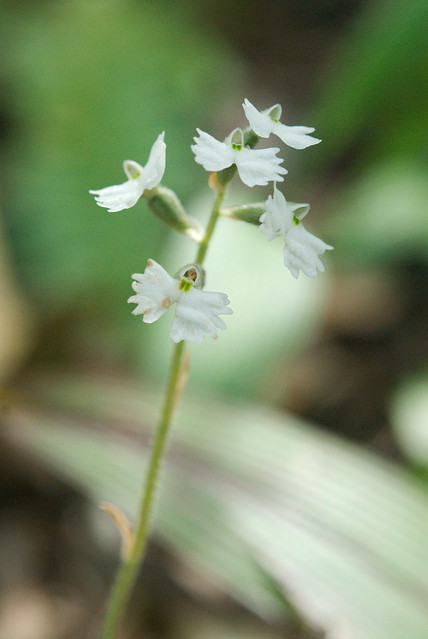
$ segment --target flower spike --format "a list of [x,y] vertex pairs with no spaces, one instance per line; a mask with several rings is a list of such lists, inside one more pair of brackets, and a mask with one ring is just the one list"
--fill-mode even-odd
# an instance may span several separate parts
[[153,145],[145,168],[132,160],[126,160],[123,164],[123,168],[128,180],[122,184],[104,188],[99,190],[90,190],[89,192],[96,196],[95,199],[98,205],[102,207],[107,208],[109,212],[115,212],[130,208],[135,205],[138,200],[144,193],[144,191],[152,189],[159,184],[164,174],[165,168],[166,145],[164,141],[164,133],[161,133]]
[[314,127],[298,126],[289,126],[284,124],[279,121],[282,111],[282,107],[278,104],[264,111],[260,112],[246,98],[242,106],[246,116],[252,130],[259,136],[267,139],[271,133],[276,135],[287,145],[296,149],[303,149],[321,142],[321,140],[309,135],[315,131]]
[[268,197],[265,211],[260,218],[260,228],[269,241],[281,234],[285,236],[284,263],[294,277],[298,277],[300,270],[308,277],[316,277],[319,271],[324,271],[324,266],[319,257],[327,250],[333,250],[331,246],[307,231],[301,221],[308,212],[310,208],[308,204],[289,204],[282,193],[274,186],[274,195]]
[[194,137],[195,144],[190,147],[195,155],[195,161],[209,171],[218,172],[235,164],[241,180],[248,186],[265,185],[272,181],[284,181],[282,176],[288,171],[280,165],[284,161],[276,156],[280,148],[273,148],[254,150],[244,146],[242,129],[236,129],[222,142],[205,132],[197,128],[198,136]]
[[230,302],[226,294],[200,290],[203,284],[203,270],[197,265],[193,264],[183,267],[176,277],[171,277],[155,260],[149,259],[144,274],[132,274],[133,281],[132,286],[136,294],[130,297],[127,301],[138,306],[131,312],[135,315],[143,315],[143,322],[152,323],[161,317],[172,304],[176,304],[175,316],[171,328],[171,336],[173,341],[177,343],[183,340],[200,342],[204,340],[205,334],[209,334],[213,339],[217,338],[217,328],[226,329],[226,324],[218,316],[229,314],[233,312],[228,306]]

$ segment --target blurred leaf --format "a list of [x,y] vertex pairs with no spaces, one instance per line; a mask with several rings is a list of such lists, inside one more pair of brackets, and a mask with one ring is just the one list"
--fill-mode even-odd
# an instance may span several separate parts
[[344,38],[342,46],[335,51],[329,67],[320,81],[322,96],[310,117],[323,141],[318,153],[308,157],[308,163],[336,163],[341,155],[349,159],[352,167],[397,154],[426,161],[428,137],[428,92],[425,87],[428,70],[428,50],[426,44],[426,36],[428,25],[428,3],[424,0],[397,0],[391,3],[387,0],[377,0],[366,3]]
[[[224,590],[266,619],[279,619],[284,613],[283,595],[314,624],[322,626],[339,639],[403,639],[425,639],[428,633],[427,584],[420,569],[428,560],[427,497],[412,478],[398,468],[295,419],[258,406],[230,405],[195,398],[185,400],[165,469],[155,528],[165,543],[200,572],[211,576]],[[9,433],[97,501],[107,499],[134,515],[141,488],[144,445],[139,452],[136,441],[147,443],[160,399],[146,388],[143,392],[115,381],[70,377],[40,378],[27,386],[27,400],[8,413]]]
[[380,263],[392,265],[402,258],[411,255],[428,256],[428,218],[427,214],[428,186],[425,167],[416,163],[411,163],[403,159],[398,159],[372,168],[370,172],[364,174],[357,179],[335,199],[333,207],[337,212],[326,232],[331,242],[335,245],[335,257],[342,262],[361,265]]
[[392,421],[398,441],[401,445],[404,451],[415,464],[424,468],[428,471],[428,378],[422,376],[408,381],[401,387],[397,391],[391,405],[391,415]]

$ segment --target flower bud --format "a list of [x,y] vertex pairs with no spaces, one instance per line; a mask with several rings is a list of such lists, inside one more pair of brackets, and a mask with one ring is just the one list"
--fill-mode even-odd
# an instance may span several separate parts
[[148,204],[152,211],[167,224],[179,232],[198,242],[201,240],[204,234],[203,229],[198,220],[188,215],[174,191],[162,186],[158,186],[150,190],[146,190],[143,195],[148,199]]
[[226,207],[221,209],[221,215],[230,218],[246,222],[251,224],[258,225],[260,224],[260,218],[266,209],[265,203],[259,202],[260,203],[246,204],[239,206],[234,206]]

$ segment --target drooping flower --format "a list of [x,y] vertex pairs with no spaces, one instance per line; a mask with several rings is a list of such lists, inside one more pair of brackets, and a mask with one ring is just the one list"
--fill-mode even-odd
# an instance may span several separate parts
[[284,161],[276,156],[280,148],[270,148],[257,150],[244,147],[244,139],[242,129],[236,129],[222,142],[205,132],[197,128],[198,136],[194,137],[195,144],[190,147],[195,155],[195,161],[209,171],[217,172],[235,164],[240,178],[247,186],[264,185],[271,181],[283,181],[283,177],[288,171],[279,165]]
[[102,207],[107,208],[109,212],[115,212],[130,208],[135,205],[138,200],[143,194],[145,190],[152,189],[159,184],[164,174],[165,168],[166,145],[164,141],[164,131],[158,137],[152,147],[150,153],[147,163],[144,167],[132,160],[127,160],[123,162],[123,168],[128,180],[122,184],[108,187],[98,190],[90,190],[89,192],[96,196],[95,199],[98,205]]
[[267,139],[271,133],[276,135],[287,145],[295,149],[304,149],[318,143],[322,141],[308,134],[315,132],[314,127],[298,126],[289,126],[280,122],[282,111],[281,105],[277,104],[270,108],[261,112],[256,109],[246,98],[242,106],[246,116],[252,130],[259,136]]
[[176,304],[175,315],[171,329],[172,340],[177,343],[183,340],[202,342],[206,333],[214,339],[217,338],[217,328],[226,329],[226,324],[218,316],[230,314],[234,312],[227,306],[230,302],[227,296],[222,293],[205,291],[201,290],[203,283],[203,270],[197,265],[193,264],[183,267],[175,277],[170,276],[158,263],[149,258],[144,274],[132,274],[133,280],[132,287],[136,294],[129,298],[127,302],[137,304],[136,308],[131,312],[135,315],[143,315],[143,321],[147,323],[153,323],[162,316],[172,304]]
[[274,195],[268,197],[265,211],[260,218],[260,228],[269,241],[280,235],[285,235],[284,263],[294,277],[297,278],[300,270],[309,277],[316,277],[319,271],[324,271],[324,266],[319,257],[327,250],[334,248],[327,244],[306,230],[301,220],[308,212],[311,207],[307,204],[289,204],[282,193],[274,186]]

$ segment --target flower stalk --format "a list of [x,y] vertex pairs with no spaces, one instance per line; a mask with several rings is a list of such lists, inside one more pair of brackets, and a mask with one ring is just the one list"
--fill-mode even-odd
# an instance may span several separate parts
[[129,598],[131,590],[137,578],[138,570],[144,556],[148,541],[152,513],[160,469],[173,416],[179,400],[179,395],[183,389],[182,377],[187,374],[182,365],[185,346],[185,342],[181,341],[174,346],[169,377],[162,414],[157,429],[146,473],[144,488],[141,500],[138,521],[128,556],[123,562],[120,567],[108,601],[101,635],[101,639],[116,639],[120,622]]
[[[182,340],[175,344],[173,351],[169,375],[162,413],[157,428],[146,472],[144,486],[139,510],[137,526],[131,542],[129,551],[123,559],[111,591],[107,605],[100,639],[116,639],[121,620],[129,599],[132,588],[137,578],[138,572],[147,548],[153,509],[156,495],[159,475],[174,414],[186,383],[188,370],[188,360],[186,356],[185,346],[186,342]],[[212,236],[218,219],[225,192],[225,187],[217,194],[204,236],[200,242],[196,257],[195,262],[202,266]]]
[[[246,129],[236,128],[222,141],[199,129],[191,147],[197,163],[210,173],[209,184],[216,196],[205,231],[196,219],[188,215],[175,193],[160,184],[164,174],[166,146],[163,133],[154,141],[145,167],[130,159],[122,164],[128,181],[121,184],[91,191],[97,204],[111,212],[117,212],[133,207],[141,197],[146,197],[150,209],[170,227],[197,242],[198,246],[194,263],[185,265],[173,277],[155,260],[148,258],[144,272],[132,274],[134,294],[127,301],[137,305],[131,313],[141,316],[144,323],[154,323],[173,306],[174,312],[170,333],[174,346],[163,407],[149,456],[135,531],[118,508],[106,502],[103,506],[115,522],[122,536],[122,560],[107,603],[100,639],[117,639],[122,618],[147,548],[159,476],[174,415],[187,380],[189,358],[186,349],[186,341],[203,342],[207,334],[217,339],[217,329],[226,329],[226,324],[219,316],[232,314],[227,294],[203,290],[204,280],[203,262],[220,215],[257,225],[269,241],[280,235],[285,236],[284,263],[294,278],[302,271],[307,277],[314,277],[325,268],[319,256],[333,248],[307,231],[301,221],[309,211],[309,205],[288,202],[277,186],[288,172],[283,166],[278,147],[254,149],[258,139],[276,135],[283,143],[296,149],[305,149],[322,141],[312,136],[313,127],[290,126],[280,122],[282,109],[279,103],[261,112],[246,99],[242,105],[249,125]],[[227,186],[236,173],[249,188],[273,183],[273,193],[266,202],[222,208]]]
[[217,193],[217,194],[211,213],[204,236],[199,245],[195,260],[196,264],[202,265],[205,258],[208,247],[210,241],[217,222],[220,215],[221,206],[223,202],[225,194],[225,187]]

